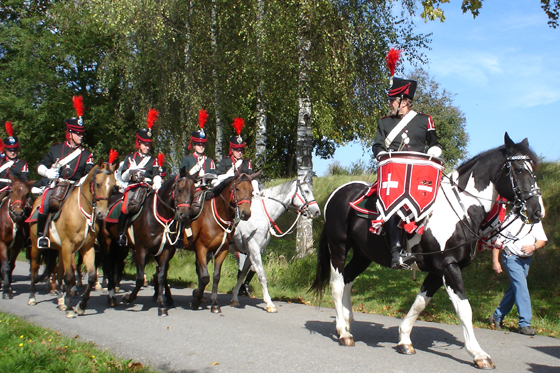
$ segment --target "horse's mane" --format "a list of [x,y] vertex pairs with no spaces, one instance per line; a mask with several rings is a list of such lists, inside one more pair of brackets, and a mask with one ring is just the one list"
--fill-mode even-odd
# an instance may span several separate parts
[[236,177],[237,176],[232,176],[225,179],[219,184],[212,189],[213,196],[214,195],[219,195]]
[[[502,145],[502,146],[482,152],[470,159],[460,164],[456,170],[459,175],[459,186],[462,188],[466,187],[466,183],[470,174],[475,172],[475,165],[477,170],[475,177],[482,175],[482,174],[492,172],[490,171],[496,168],[491,166],[497,162],[501,165],[505,163],[506,159],[506,145]],[[509,156],[521,155],[525,155],[529,157],[534,169],[536,170],[540,163],[539,159],[535,152],[524,142],[521,142],[513,145],[513,153]]]
[[298,180],[290,180],[292,181],[285,182],[276,186],[264,189],[263,194],[270,196],[283,196],[287,194],[290,190],[292,186],[293,183],[297,181]]

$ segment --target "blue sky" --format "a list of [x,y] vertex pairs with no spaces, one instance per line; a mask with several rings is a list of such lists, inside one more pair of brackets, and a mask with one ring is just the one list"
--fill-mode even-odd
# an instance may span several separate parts
[[[560,161],[560,114],[560,28],[554,29],[547,26],[547,17],[540,7],[540,0],[486,0],[477,19],[460,11],[460,1],[452,0],[450,4],[442,4],[446,17],[445,23],[434,21],[426,23],[418,17],[415,22],[419,33],[432,33],[431,50],[425,52],[430,61],[424,68],[434,80],[454,96],[454,105],[460,108],[466,118],[466,130],[470,137],[467,149],[470,157],[502,144],[505,131],[516,143],[527,137],[532,148],[548,161]],[[329,164],[338,161],[345,167],[360,159],[369,160],[372,149],[362,147],[359,142],[337,149],[333,159],[325,160],[313,157],[314,171],[320,176],[324,175]],[[404,65],[407,73],[411,68]]]

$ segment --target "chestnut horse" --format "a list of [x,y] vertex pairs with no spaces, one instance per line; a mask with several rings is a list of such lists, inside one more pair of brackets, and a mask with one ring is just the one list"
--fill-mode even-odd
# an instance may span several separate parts
[[175,253],[175,245],[183,229],[190,225],[190,209],[195,191],[195,175],[189,175],[184,166],[179,175],[165,181],[157,191],[150,191],[145,199],[142,210],[127,230],[128,238],[128,247],[119,247],[116,242],[117,234],[117,224],[105,222],[105,228],[99,241],[104,258],[103,270],[108,281],[109,305],[113,306],[117,305],[115,290],[122,275],[123,264],[130,247],[133,251],[136,268],[136,285],[132,292],[121,297],[124,303],[131,303],[137,298],[137,294],[144,284],[144,271],[148,256],[153,256],[157,265],[156,281],[154,295],[157,299],[159,316],[168,316],[168,308],[174,304],[167,281],[167,275],[169,264]]
[[2,287],[3,299],[13,299],[13,293],[11,288],[12,276],[18,254],[29,236],[29,226],[25,221],[30,214],[32,201],[28,181],[17,179],[10,175],[11,184],[8,188],[9,194],[0,203],[0,258],[2,278],[1,277]]
[[[66,310],[68,319],[84,314],[91,291],[94,287],[97,279],[95,264],[95,253],[93,246],[101,226],[101,222],[108,214],[108,201],[114,189],[115,182],[114,172],[117,165],[104,162],[100,160],[90,171],[80,186],[75,187],[70,193],[61,208],[59,219],[50,223],[48,233],[51,244],[51,249],[58,250],[64,276],[65,291],[59,302],[59,309]],[[28,305],[36,305],[36,292],[35,288],[38,278],[39,257],[42,250],[37,248],[37,231],[36,222],[30,222],[30,232],[32,244],[30,261],[31,283]],[[81,301],[77,306],[75,312],[72,308],[71,299],[76,281],[74,269],[74,259],[77,251],[82,257],[88,273],[88,282]],[[38,208],[40,201],[38,197],[33,206],[33,212]]]
[[185,231],[184,239],[187,250],[196,251],[196,267],[198,279],[198,288],[193,290],[192,310],[199,309],[203,297],[204,291],[210,280],[207,264],[210,254],[214,259],[214,267],[211,300],[211,312],[220,314],[221,310],[217,298],[218,287],[222,265],[228,253],[229,242],[233,239],[233,232],[239,220],[248,220],[251,215],[251,202],[253,190],[251,181],[260,175],[261,171],[251,175],[241,174],[226,179],[213,189],[211,198],[205,201],[201,214],[191,223],[192,235]]

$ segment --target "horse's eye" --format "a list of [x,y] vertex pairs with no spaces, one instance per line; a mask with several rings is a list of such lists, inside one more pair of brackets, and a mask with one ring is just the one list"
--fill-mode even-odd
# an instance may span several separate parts
[[100,188],[101,187],[100,183],[96,183],[96,188]]
[[523,173],[523,169],[521,168],[517,168],[516,170],[515,168],[515,172],[518,176],[519,175]]

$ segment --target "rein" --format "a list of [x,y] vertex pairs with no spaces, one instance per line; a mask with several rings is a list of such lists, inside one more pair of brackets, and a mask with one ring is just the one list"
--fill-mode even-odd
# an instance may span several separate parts
[[[531,186],[531,191],[523,191],[519,186],[519,184],[512,171],[512,161],[517,161],[522,160],[526,161],[531,159],[526,155],[519,155],[515,156],[507,156],[506,161],[499,171],[497,179],[499,179],[505,169],[508,168],[508,176],[516,199],[512,202],[509,201],[505,202],[500,201],[495,203],[511,204],[513,207],[505,218],[506,222],[514,213],[517,217],[522,216],[526,218],[521,212],[524,211],[526,202],[529,198],[541,195],[540,188],[536,187],[536,176],[532,170],[528,170],[535,181]],[[462,226],[476,237],[453,247],[436,252],[426,253],[414,253],[414,255],[425,256],[438,254],[451,251],[475,242],[484,237],[491,238],[498,235],[510,225],[516,219],[512,219],[506,226],[497,225],[478,234],[468,225],[464,223],[457,212],[452,206],[451,202],[443,187],[441,189],[443,193]],[[462,208],[465,217],[470,223],[470,219],[457,191],[458,189],[462,192],[478,200],[490,201],[490,199],[478,197],[469,192],[464,189],[459,188],[453,179],[446,175],[444,175],[449,181],[452,187],[458,202]]]

